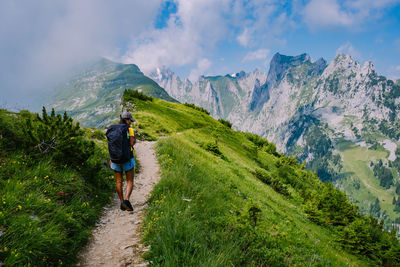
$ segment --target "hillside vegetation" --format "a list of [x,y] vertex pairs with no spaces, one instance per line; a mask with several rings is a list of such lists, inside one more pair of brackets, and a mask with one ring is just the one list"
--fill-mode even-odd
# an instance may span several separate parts
[[[161,168],[161,180],[152,193],[143,227],[144,241],[151,247],[145,257],[153,265],[180,266],[279,266],[286,265],[311,266],[362,266],[375,265],[396,266],[400,265],[400,245],[395,233],[383,230],[382,223],[373,218],[360,215],[356,206],[348,201],[345,194],[329,184],[321,182],[316,175],[298,163],[296,158],[285,156],[277,151],[275,145],[254,134],[233,131],[229,122],[224,120],[218,121],[209,116],[207,111],[192,105],[167,102],[127,89],[123,95],[124,106],[134,112],[138,137],[145,140],[157,140],[157,154]],[[94,129],[83,129],[65,114],[61,116],[44,109],[41,116],[24,111],[17,113],[0,110],[0,232],[0,262],[8,266],[74,265],[77,254],[86,241],[102,207],[108,202],[113,191],[113,175],[103,166],[107,157],[104,133]]]
[[104,168],[103,162],[107,157],[105,150],[104,134],[100,130],[90,129],[83,129],[64,113],[64,116],[54,114],[54,109],[49,115],[44,108],[41,116],[24,111],[15,113],[0,109],[0,248],[0,265],[11,266],[72,266],[76,260],[76,256],[80,249],[86,242],[103,206],[108,202],[114,190],[112,173]]
[[103,58],[93,63],[83,67],[82,70],[62,85],[52,99],[52,105],[57,112],[62,111],[67,111],[68,115],[81,122],[84,127],[92,127],[103,128],[111,124],[118,117],[120,109],[120,101],[125,88],[138,90],[148,95],[172,102],[178,102],[171,97],[155,82],[143,74],[135,64],[124,64],[113,62]]
[[137,93],[125,90],[124,103],[134,111],[140,138],[151,140],[158,139],[157,151],[161,169],[162,179],[155,189],[149,202],[148,214],[144,225],[145,241],[151,248],[146,257],[155,265],[180,266],[224,266],[233,265],[266,266],[297,265],[337,266],[400,265],[400,245],[395,232],[386,232],[378,220],[360,214],[356,206],[348,201],[345,194],[328,183],[322,183],[315,174],[307,170],[294,159],[276,152],[275,145],[253,134],[235,131],[192,106],[166,102],[156,99],[141,99]]

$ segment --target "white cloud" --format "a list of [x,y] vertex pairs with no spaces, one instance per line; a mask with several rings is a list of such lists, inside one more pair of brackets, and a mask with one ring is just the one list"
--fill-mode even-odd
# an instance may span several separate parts
[[304,7],[304,19],[307,25],[312,28],[317,28],[329,26],[348,26],[354,24],[354,19],[351,13],[346,12],[342,10],[338,3],[334,0],[312,0]]
[[23,98],[27,99],[47,87],[54,86],[49,80],[53,80],[64,75],[70,67],[93,58],[101,56],[112,56],[120,42],[132,35],[136,35],[151,24],[158,11],[161,0],[153,1],[133,1],[117,0],[113,1],[103,0],[88,0],[84,1],[76,0],[63,1],[41,0],[36,1],[24,0],[17,1],[9,0],[0,1],[0,59],[0,87],[2,92],[0,101],[0,105],[7,104],[18,101],[27,102]]
[[207,70],[211,67],[212,63],[211,61],[205,58],[201,59],[197,62],[197,67],[194,69],[192,69],[188,78],[193,82],[197,80],[199,77],[200,76],[204,74],[206,70]]
[[395,4],[400,2],[399,0],[378,0],[380,1],[374,0],[347,0],[349,1],[345,1],[345,5],[356,9],[364,9],[369,10],[378,8],[378,9],[387,7]]
[[234,1],[231,23],[233,27],[236,27],[243,30],[238,32],[236,39],[241,46],[246,47],[256,47],[262,44],[277,44],[281,45],[285,44],[285,40],[282,38],[282,34],[287,30],[295,27],[294,19],[284,12],[286,3],[279,1],[268,0],[270,1],[260,0],[248,1],[242,0]]
[[209,57],[208,53],[214,49],[216,45],[227,40],[234,39],[242,46],[255,49],[261,44],[265,45],[271,43],[284,45],[286,41],[281,38],[283,32],[292,25],[287,14],[278,9],[284,5],[277,1],[256,0],[252,1],[242,0],[174,0],[178,10],[169,19],[165,27],[161,29],[149,29],[146,33],[134,37],[131,43],[129,51],[121,58],[123,62],[137,64],[146,74],[158,66],[166,65],[172,67],[187,66],[197,68],[196,63],[203,58]]
[[239,43],[240,44],[245,47],[248,46],[248,45],[250,41],[251,36],[248,28],[245,28],[241,34],[237,36],[237,40]]
[[344,1],[334,0],[311,0],[304,8],[301,12],[304,21],[311,30],[323,29],[329,27],[342,27],[352,31],[361,29],[364,24],[369,22],[373,19],[379,18],[383,15],[382,10],[400,2],[400,0],[383,0],[379,1],[373,0],[348,0]]
[[229,1],[225,0],[216,1],[210,0],[194,0],[190,1],[182,0],[177,0],[177,13],[171,16],[167,24],[167,27],[162,29],[150,29],[148,32],[133,39],[129,50],[122,58],[123,62],[136,63],[146,73],[158,66],[164,65],[171,66],[182,66],[190,64],[194,64],[203,57],[208,49],[213,47],[220,41],[226,38],[229,31],[227,15],[225,13],[229,8]]
[[347,42],[341,46],[336,50],[336,54],[345,54],[350,55],[355,59],[359,61],[361,60],[361,56],[362,56],[360,52],[354,48],[354,46],[349,42]]
[[249,52],[249,53],[245,55],[245,56],[242,60],[242,62],[250,61],[255,60],[265,60],[270,52],[270,50],[268,49],[257,49],[259,50]]

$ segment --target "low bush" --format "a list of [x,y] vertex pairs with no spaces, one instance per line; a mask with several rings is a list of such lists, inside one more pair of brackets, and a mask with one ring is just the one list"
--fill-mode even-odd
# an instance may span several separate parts
[[202,112],[208,115],[210,115],[210,112],[205,109],[201,107],[199,107],[193,104],[189,103],[184,103],[185,106],[189,107]]
[[232,123],[228,121],[223,119],[219,119],[218,121],[229,128],[232,128]]
[[287,185],[286,185],[276,178],[272,177],[267,171],[257,168],[253,173],[254,176],[264,183],[270,186],[277,192],[283,195],[288,196],[290,195]]
[[139,90],[130,90],[126,89],[123,94],[123,98],[124,103],[129,102],[135,102],[133,101],[135,98],[143,101],[153,101],[153,97],[147,95],[143,93],[138,91]]
[[215,142],[207,142],[201,145],[201,147],[207,151],[210,152],[216,156],[217,156],[225,160],[227,159],[221,151],[217,143]]

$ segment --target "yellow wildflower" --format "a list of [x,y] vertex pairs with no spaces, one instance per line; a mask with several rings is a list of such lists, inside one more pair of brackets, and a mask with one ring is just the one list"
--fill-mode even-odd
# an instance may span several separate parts
[[18,205],[18,209],[21,210],[22,210],[22,206],[20,205]]

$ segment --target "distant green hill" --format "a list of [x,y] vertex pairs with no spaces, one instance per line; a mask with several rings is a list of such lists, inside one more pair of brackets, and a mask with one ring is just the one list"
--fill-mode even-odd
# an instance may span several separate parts
[[168,93],[155,82],[143,74],[135,64],[124,64],[113,62],[103,58],[96,62],[85,66],[63,85],[58,90],[54,97],[51,105],[56,111],[61,112],[67,111],[69,115],[80,122],[84,126],[102,128],[115,121],[121,111],[120,106],[120,99],[125,89],[133,89],[138,90],[147,95],[172,102],[178,102],[167,94]]
[[281,266],[286,265],[309,266],[358,266],[381,265],[394,266],[400,264],[400,245],[395,232],[388,233],[377,220],[360,214],[356,206],[348,201],[345,194],[328,183],[321,182],[315,174],[309,171],[295,159],[276,152],[275,145],[256,135],[235,131],[193,106],[166,102],[158,99],[140,100],[137,93],[128,90],[124,95],[124,105],[131,106],[137,121],[138,136],[143,139],[158,140],[157,151],[162,178],[150,197],[148,214],[144,225],[145,241],[151,247],[146,258],[155,265],[178,266]]

